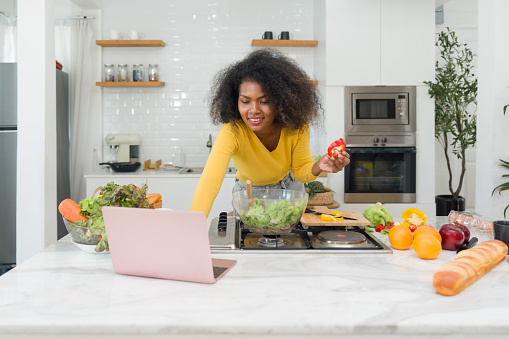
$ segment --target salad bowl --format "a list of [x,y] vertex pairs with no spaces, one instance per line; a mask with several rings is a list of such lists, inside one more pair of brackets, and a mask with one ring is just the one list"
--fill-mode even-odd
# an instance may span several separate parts
[[277,189],[252,188],[252,197],[250,199],[246,190],[233,193],[233,202],[235,210],[246,228],[253,233],[265,235],[277,235],[291,232],[295,225],[297,225],[307,205],[308,199],[308,193],[293,190]]
[[106,251],[100,252],[95,251],[96,245],[100,242],[102,230],[98,229],[93,229],[75,224],[63,217],[64,224],[68,232],[71,237],[72,241],[76,246],[85,251],[91,253],[102,253]]

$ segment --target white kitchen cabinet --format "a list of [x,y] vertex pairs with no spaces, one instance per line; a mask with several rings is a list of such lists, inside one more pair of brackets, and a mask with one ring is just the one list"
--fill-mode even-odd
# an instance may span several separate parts
[[414,1],[398,0],[329,0],[326,5],[327,39],[326,53],[327,63],[327,86],[378,85],[422,85],[424,80],[432,80],[434,72],[434,0],[418,0]]
[[434,81],[435,43],[435,0],[406,1],[398,0],[381,0],[382,5],[380,8],[381,12],[380,49],[380,63],[381,67],[380,84],[385,85],[422,85],[424,80]]
[[199,181],[199,177],[193,176],[185,176],[183,175],[175,178],[147,178],[148,192],[146,193],[160,193],[163,198],[163,203],[162,207],[177,210],[189,210],[193,195]]
[[326,41],[326,80],[327,86],[360,85],[378,84],[380,80],[380,0],[327,0],[326,5],[326,30],[327,34]]
[[[190,176],[182,175],[175,178],[147,178],[148,193],[160,193],[163,198],[163,208],[168,208],[176,210],[189,210],[191,205],[195,190],[198,184],[199,176]],[[236,180],[232,175],[224,179],[223,184],[215,200],[209,215],[211,217],[218,216],[220,212],[228,212],[233,210],[231,192]]]

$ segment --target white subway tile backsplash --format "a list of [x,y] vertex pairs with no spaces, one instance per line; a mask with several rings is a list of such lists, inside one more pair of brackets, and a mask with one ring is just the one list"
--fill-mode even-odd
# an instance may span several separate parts
[[[251,40],[260,38],[264,31],[272,31],[275,39],[281,31],[289,31],[291,39],[313,39],[313,0],[258,0],[255,6],[247,1],[211,0],[153,0],[141,2],[137,0],[108,0],[103,3],[103,36],[97,39],[109,39],[111,29],[119,29],[126,37],[132,28],[142,32],[143,39],[162,39],[167,45],[161,48],[102,48],[103,63],[121,64],[126,62],[132,71],[133,64],[143,64],[143,80],[148,81],[148,64],[159,64],[159,80],[165,82],[165,86],[160,88],[145,87],[103,88],[104,136],[111,133],[136,133],[141,135],[140,160],[159,160],[177,162],[181,157],[177,154],[184,153],[187,166],[204,166],[209,153],[206,143],[210,133],[214,141],[221,126],[213,126],[209,118],[207,100],[212,78],[222,68],[243,58],[245,54],[258,47],[251,47]],[[282,52],[291,56],[314,78],[314,52],[312,48],[279,48]],[[104,142],[104,161],[116,161],[115,152]],[[129,80],[133,80],[131,70]]]

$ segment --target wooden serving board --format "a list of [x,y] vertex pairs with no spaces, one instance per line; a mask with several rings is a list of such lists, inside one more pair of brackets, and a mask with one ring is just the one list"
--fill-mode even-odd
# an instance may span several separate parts
[[[352,211],[340,211],[343,216],[358,219],[356,220],[348,220],[348,219],[332,221],[324,221],[320,219],[320,215],[316,214],[308,213],[304,213],[301,218],[301,223],[306,226],[366,226],[371,225],[369,221],[361,215],[356,212]],[[331,210],[329,208],[322,206],[316,206],[315,210],[319,212],[327,213],[331,213]]]

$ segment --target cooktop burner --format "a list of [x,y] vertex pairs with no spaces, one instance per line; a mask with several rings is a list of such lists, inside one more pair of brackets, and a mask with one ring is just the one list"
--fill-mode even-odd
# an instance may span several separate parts
[[238,218],[221,213],[220,217],[212,220],[209,231],[210,245],[212,250],[278,251],[284,250],[313,251],[328,251],[337,252],[358,251],[364,253],[392,253],[392,250],[389,248],[378,239],[362,228],[355,226],[349,226],[347,230],[345,226],[304,226],[300,223],[293,229],[291,233],[286,233],[279,235],[265,235],[252,233],[248,230],[244,228],[242,222]]
[[276,249],[274,248],[295,249],[307,249],[309,245],[302,236],[298,234],[290,233],[279,235],[263,235],[252,233],[247,233],[243,238],[242,244],[245,249],[261,248]]
[[356,245],[366,243],[367,241],[366,236],[360,232],[354,231],[331,230],[329,231],[323,231],[317,234],[315,238],[312,243],[312,247],[352,247]]

